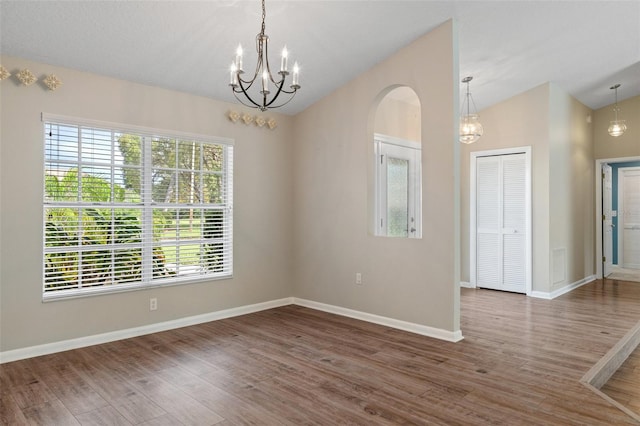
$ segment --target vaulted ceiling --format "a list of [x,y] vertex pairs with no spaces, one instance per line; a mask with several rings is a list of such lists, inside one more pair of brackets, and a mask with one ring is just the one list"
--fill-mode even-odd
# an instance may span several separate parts
[[[294,101],[281,110],[287,114],[296,114],[407,44],[451,18],[455,19],[459,33],[460,77],[474,75],[471,88],[477,107],[482,109],[548,81],[556,84],[594,110],[613,102],[612,84],[620,82],[619,100],[640,95],[640,1],[314,1],[310,0],[286,1],[266,0],[266,32],[270,38],[272,62],[279,63],[279,50],[286,44],[292,58],[300,62],[302,88]],[[245,69],[251,69],[255,36],[260,30],[261,7],[259,0],[209,1],[2,1],[0,5],[0,53],[233,102],[228,84],[229,67],[238,42],[245,46]]]

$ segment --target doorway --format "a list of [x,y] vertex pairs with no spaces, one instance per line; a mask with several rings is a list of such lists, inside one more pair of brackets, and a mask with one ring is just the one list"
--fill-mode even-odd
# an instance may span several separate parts
[[596,278],[605,278],[618,280],[640,282],[640,157],[621,158],[596,160]]
[[527,294],[531,293],[531,148],[524,147],[471,153],[470,217],[471,286]]

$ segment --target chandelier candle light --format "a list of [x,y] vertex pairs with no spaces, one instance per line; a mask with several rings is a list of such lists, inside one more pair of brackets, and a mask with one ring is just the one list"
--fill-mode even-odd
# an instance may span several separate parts
[[610,122],[610,125],[608,129],[608,133],[613,137],[617,137],[621,135],[626,131],[627,127],[624,120],[618,120],[618,115],[619,109],[617,101],[617,89],[622,85],[617,84],[609,88],[612,90],[615,90],[615,103],[613,108],[615,116],[614,115],[614,120]]
[[[251,79],[243,79],[243,51],[240,44],[237,49],[235,59],[231,66],[229,84],[237,100],[244,105],[264,111],[268,109],[281,107],[291,101],[300,87],[299,82],[299,68],[298,63],[294,61],[292,80],[288,90],[284,87],[286,78],[290,74],[288,68],[288,52],[286,47],[283,48],[278,79],[274,78],[268,59],[268,42],[269,38],[265,33],[265,0],[262,0],[262,20],[261,31],[256,37],[257,63],[255,73]],[[249,92],[254,83],[261,85],[259,95],[255,93],[256,99],[252,98]],[[276,105],[274,103],[282,93],[289,95],[287,99]],[[271,97],[270,83],[274,85],[275,94]]]
[[[479,121],[479,117],[473,99],[469,90],[469,82],[474,78],[471,76],[463,78],[462,82],[467,84],[466,92],[466,96],[462,104],[459,132],[459,140],[461,143],[470,144],[475,143],[483,134],[483,126]],[[470,104],[473,103],[474,113],[471,113]],[[466,112],[465,109],[465,104],[466,106]]]

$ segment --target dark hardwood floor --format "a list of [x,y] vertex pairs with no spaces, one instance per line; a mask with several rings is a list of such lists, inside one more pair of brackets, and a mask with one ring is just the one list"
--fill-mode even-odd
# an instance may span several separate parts
[[634,421],[578,381],[640,318],[640,284],[607,280],[593,282],[554,300],[542,300],[509,293],[462,289],[462,328],[465,339],[458,343],[450,343],[297,306],[289,306],[224,320],[6,364],[0,366],[0,417],[3,424],[86,425],[245,425],[432,424],[455,425],[497,424],[510,425],[634,425]]

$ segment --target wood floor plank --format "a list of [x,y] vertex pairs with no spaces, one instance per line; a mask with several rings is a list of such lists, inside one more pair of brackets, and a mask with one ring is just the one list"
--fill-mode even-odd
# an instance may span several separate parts
[[126,420],[116,409],[111,406],[100,408],[91,411],[76,415],[76,419],[84,426],[130,426],[133,424]]
[[0,393],[0,425],[14,425],[27,424],[27,420],[24,415],[22,410],[13,397],[9,392]]
[[28,424],[37,425],[64,425],[66,426],[81,425],[77,420],[66,408],[59,400],[55,399],[56,400],[47,401],[37,405],[32,405],[22,410],[27,420]]
[[185,393],[176,386],[157,377],[150,376],[137,380],[136,385],[148,398],[164,409],[167,413],[180,420],[184,425],[191,426],[211,426],[224,420],[221,416],[206,407]]
[[[257,313],[21,361],[0,365],[0,418],[3,424],[141,424],[161,426],[186,424],[249,425],[426,425],[636,425],[632,418],[580,383],[580,379],[640,319],[640,284],[606,280],[593,282],[553,300],[541,300],[515,294],[463,288],[461,295],[461,326],[465,340],[455,344],[298,306],[287,306]],[[614,395],[635,407],[640,405],[633,397],[637,380],[620,376]],[[620,371],[637,375],[640,363],[633,358]]]
[[84,380],[74,371],[69,370],[62,374],[50,374],[45,376],[46,383],[52,392],[65,406],[73,415],[80,414],[102,408],[106,407],[110,404],[103,398]]

